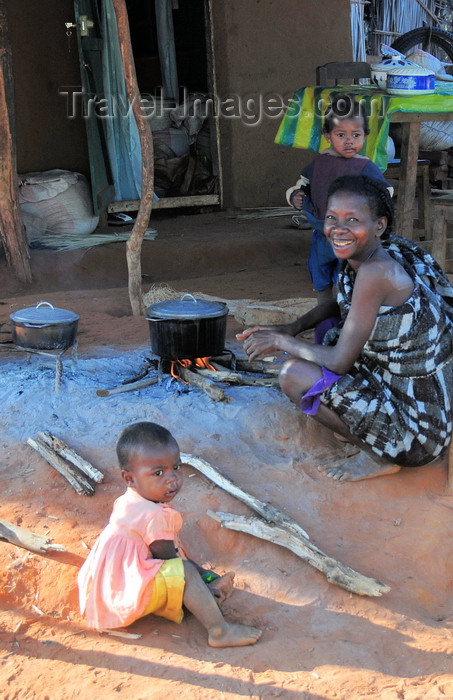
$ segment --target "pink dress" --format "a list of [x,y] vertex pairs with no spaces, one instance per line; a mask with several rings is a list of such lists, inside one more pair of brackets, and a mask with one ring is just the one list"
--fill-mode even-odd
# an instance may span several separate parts
[[164,561],[152,558],[149,549],[150,543],[157,540],[175,540],[182,525],[182,517],[174,508],[167,504],[154,503],[143,498],[133,488],[128,488],[126,492],[115,501],[109,522],[98,538],[79,572],[78,579],[80,608],[90,627],[105,629],[127,626],[140,617],[144,612],[150,600],[156,575]]

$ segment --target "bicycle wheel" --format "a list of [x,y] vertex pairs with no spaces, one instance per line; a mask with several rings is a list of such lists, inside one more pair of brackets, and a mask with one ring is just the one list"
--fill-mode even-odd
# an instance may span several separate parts
[[391,47],[404,54],[409,54],[411,49],[419,48],[435,56],[440,60],[444,62],[453,62],[453,34],[443,29],[431,27],[419,27],[408,32],[400,36],[392,43]]

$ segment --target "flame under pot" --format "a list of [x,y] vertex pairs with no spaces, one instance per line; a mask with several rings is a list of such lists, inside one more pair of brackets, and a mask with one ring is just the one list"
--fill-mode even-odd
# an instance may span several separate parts
[[187,293],[182,298],[158,302],[148,307],[147,312],[147,318],[149,326],[151,345],[153,352],[161,357],[172,360],[205,357],[219,354],[224,350],[225,342],[228,307],[222,302],[215,302],[198,299]]
[[44,350],[63,350],[73,346],[76,339],[79,316],[71,311],[54,307],[48,302],[40,302],[34,307],[24,309],[14,312],[10,316],[12,339],[14,344],[25,349]]

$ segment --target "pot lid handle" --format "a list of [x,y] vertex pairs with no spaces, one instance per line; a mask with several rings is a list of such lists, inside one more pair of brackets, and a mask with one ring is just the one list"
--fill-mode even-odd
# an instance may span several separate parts
[[196,298],[190,293],[186,293],[181,297],[181,301],[186,301],[189,297],[191,301],[196,304],[197,302]]
[[42,301],[38,303],[37,302],[36,307],[37,309],[44,305],[46,305],[51,308],[54,309],[55,307],[49,302],[45,301]]

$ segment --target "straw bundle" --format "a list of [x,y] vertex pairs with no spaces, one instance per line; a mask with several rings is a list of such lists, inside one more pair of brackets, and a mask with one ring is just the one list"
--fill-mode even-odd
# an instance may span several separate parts
[[[123,233],[95,233],[87,235],[67,234],[41,233],[38,238],[30,240],[29,247],[36,249],[46,249],[62,251],[73,250],[83,248],[88,248],[109,243],[121,241],[127,241],[130,235],[130,231]],[[151,229],[145,233],[144,240],[154,240],[157,235],[157,230]]]
[[151,286],[149,290],[143,295],[143,301],[146,306],[162,301],[173,299],[179,299],[187,292],[181,291],[176,291],[166,284],[162,284],[160,285],[156,284]]
[[296,212],[292,207],[287,206],[283,207],[270,207],[246,208],[241,211],[246,213],[237,214],[233,217],[242,220],[251,219],[256,219],[285,216],[293,216]]

